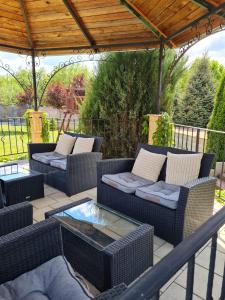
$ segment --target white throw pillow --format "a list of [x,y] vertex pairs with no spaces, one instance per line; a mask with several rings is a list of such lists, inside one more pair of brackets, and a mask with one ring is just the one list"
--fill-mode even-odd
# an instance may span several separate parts
[[76,139],[77,138],[67,134],[63,134],[59,137],[59,141],[58,141],[56,146],[55,151],[56,152],[63,155],[67,155],[71,154],[73,147]]
[[168,152],[167,155],[166,181],[167,184],[183,185],[187,183],[187,182],[198,178],[201,165],[201,160],[203,155],[202,153],[192,154],[175,154]]
[[165,155],[159,154],[144,150],[145,149],[141,148],[133,166],[132,173],[143,178],[156,182],[158,179],[160,172],[165,161],[166,157]]
[[92,152],[93,146],[95,139],[96,138],[88,138],[78,137],[75,144],[73,151],[73,154],[83,153],[88,152]]

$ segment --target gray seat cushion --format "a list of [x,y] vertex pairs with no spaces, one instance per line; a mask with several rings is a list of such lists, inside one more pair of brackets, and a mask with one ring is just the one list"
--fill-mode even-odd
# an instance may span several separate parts
[[177,204],[179,197],[180,190],[180,186],[165,183],[164,181],[160,181],[158,182],[157,182],[152,185],[147,186],[138,188],[135,194],[139,197],[143,199],[151,201],[162,205],[172,209],[176,209],[177,208]]
[[33,159],[41,162],[46,164],[50,164],[51,161],[54,160],[64,159],[66,156],[55,152],[45,152],[41,153],[34,153],[32,156]]
[[52,160],[50,163],[51,166],[59,168],[63,170],[66,170],[67,163],[67,159],[65,158],[61,159]]
[[153,184],[153,182],[145,179],[141,177],[135,175],[129,172],[123,172],[125,173],[111,174],[107,175],[107,174],[102,176],[102,181],[107,184],[126,193],[135,193],[136,189],[143,186]]
[[0,300],[49,300],[47,299],[54,300],[79,300],[87,300],[92,299],[85,293],[84,289],[78,280],[74,278],[68,270],[68,266],[72,273],[73,271],[71,267],[68,262],[65,262],[65,260],[62,256],[58,256],[30,271],[26,273],[21,275],[13,280],[0,285]]

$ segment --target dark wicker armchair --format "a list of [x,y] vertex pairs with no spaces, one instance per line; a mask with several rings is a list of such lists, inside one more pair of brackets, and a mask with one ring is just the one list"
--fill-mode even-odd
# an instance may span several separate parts
[[[8,281],[13,280],[20,275],[32,270],[44,263],[59,255],[63,255],[63,251],[60,226],[56,221],[49,219],[16,231],[0,238],[0,285]],[[122,284],[112,289],[101,294],[93,299],[102,300],[106,300],[115,299],[125,290],[126,286]]]
[[18,204],[17,204],[7,207],[0,209],[0,236],[2,236],[32,224],[33,222],[33,209],[32,205],[28,202],[23,202]]
[[[208,177],[214,156],[211,154],[204,154],[202,159],[199,178],[181,187],[177,209],[171,209],[164,206],[138,197],[133,194],[127,194],[117,189],[102,182],[102,176],[105,174],[113,174],[131,171],[135,160],[133,159],[115,159],[103,160],[97,164],[98,181],[97,188],[97,201],[100,203],[119,211],[140,221],[154,226],[155,234],[165,240],[175,245],[181,242],[187,236],[194,231],[211,216],[213,212],[214,196],[216,179],[212,177]],[[174,148],[159,147],[150,145],[138,144],[137,154],[141,148],[157,153],[167,154],[167,151],[174,153],[194,153]],[[165,180],[166,162],[162,169],[158,180]]]
[[[68,155],[67,158],[66,171],[49,165],[33,159],[32,156],[35,153],[51,152],[55,150],[56,143],[42,143],[28,144],[29,161],[30,169],[33,170],[38,171],[44,174],[45,183],[56,188],[64,192],[69,196],[73,195],[88,189],[95,187],[97,183],[96,166],[97,161],[102,160],[102,153],[100,152],[102,141],[102,137],[94,137],[95,139],[92,152],[89,153],[73,154]],[[91,137],[85,135],[73,133],[66,133],[74,136],[79,137]]]

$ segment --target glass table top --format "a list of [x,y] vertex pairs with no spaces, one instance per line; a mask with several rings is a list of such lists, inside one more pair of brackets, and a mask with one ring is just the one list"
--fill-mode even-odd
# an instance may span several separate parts
[[91,200],[59,213],[53,216],[66,226],[66,227],[74,232],[91,244],[98,248],[103,248],[115,241],[135,230],[142,224],[137,221],[132,219],[95,202],[94,200]]
[[5,165],[0,166],[0,180],[5,181],[9,181],[15,179],[24,177],[29,176],[34,172],[27,169],[21,168],[23,167],[18,166],[18,164],[7,164]]

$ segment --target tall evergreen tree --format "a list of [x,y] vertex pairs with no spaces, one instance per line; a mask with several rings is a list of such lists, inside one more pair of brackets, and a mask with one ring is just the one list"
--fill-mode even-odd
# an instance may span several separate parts
[[[225,72],[224,72],[222,77],[221,82],[216,95],[213,112],[211,116],[208,128],[211,129],[219,131],[224,131],[225,133]],[[223,161],[225,158],[225,134],[224,134],[212,132],[208,134],[208,151],[216,154],[216,161]]]
[[195,69],[189,79],[183,97],[179,114],[180,122],[185,125],[189,125],[194,126],[201,127],[205,128],[208,124],[211,113],[213,109],[213,101],[215,93],[215,87],[213,83],[213,79],[212,74],[209,67],[209,59],[204,56],[198,63]]
[[[105,60],[99,63],[96,75],[92,79],[84,102],[81,108],[81,118],[84,120],[93,119],[92,125],[94,125],[94,119],[105,119],[109,121],[109,133],[106,132],[104,123],[97,122],[96,127],[103,131],[105,148],[103,153],[107,156],[126,156],[131,154],[137,143],[148,136],[143,137],[141,128],[143,121],[143,116],[147,114],[156,112],[156,106],[158,79],[158,50],[151,51],[122,52],[107,54]],[[162,110],[168,111],[175,88],[175,84],[178,80],[184,70],[186,59],[182,59],[177,65],[172,74],[170,80],[164,87],[163,93]],[[168,73],[176,52],[172,50],[167,50],[165,56],[164,70],[163,70],[164,79]],[[84,125],[87,130],[90,122]]]

